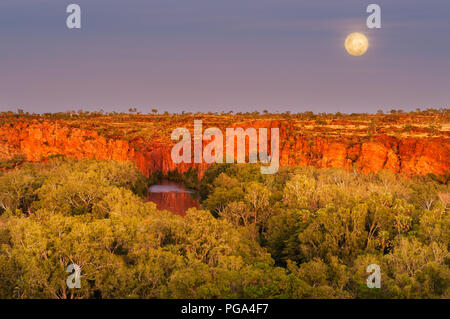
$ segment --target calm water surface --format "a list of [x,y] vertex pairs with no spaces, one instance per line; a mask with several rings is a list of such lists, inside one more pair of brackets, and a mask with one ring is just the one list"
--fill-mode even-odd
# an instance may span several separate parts
[[180,215],[184,216],[189,208],[196,207],[200,207],[200,203],[196,197],[196,193],[188,189],[181,184],[166,180],[162,180],[159,184],[153,185],[149,187],[148,196],[148,200],[155,203],[158,209],[163,210],[167,210]]

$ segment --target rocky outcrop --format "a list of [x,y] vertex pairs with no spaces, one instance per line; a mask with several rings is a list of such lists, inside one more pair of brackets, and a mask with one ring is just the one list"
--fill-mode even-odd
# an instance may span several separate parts
[[[302,134],[301,128],[296,127],[289,121],[273,121],[255,120],[236,124],[235,127],[280,128],[280,161],[282,165],[309,165],[321,168],[330,167],[355,168],[365,173],[388,169],[394,172],[408,175],[433,173],[439,175],[448,174],[450,165],[449,137],[416,137],[398,138],[386,135],[362,136],[328,136],[317,134]],[[165,173],[176,170],[183,173],[192,167],[198,169],[200,176],[207,168],[209,164],[175,164],[171,158],[172,143],[148,140],[141,137],[128,140],[103,136],[93,130],[72,127],[64,122],[46,120],[8,123],[0,127],[0,158],[7,159],[19,154],[25,155],[28,161],[40,161],[52,155],[61,154],[79,159],[90,158],[101,160],[132,161],[147,177],[152,173],[159,171]]]

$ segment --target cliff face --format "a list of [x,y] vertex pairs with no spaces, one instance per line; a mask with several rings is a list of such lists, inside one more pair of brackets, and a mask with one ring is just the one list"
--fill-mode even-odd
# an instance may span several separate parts
[[449,171],[450,161],[448,146],[448,142],[441,138],[431,139],[420,139],[414,138],[398,139],[387,136],[376,136],[370,140],[360,141],[354,139],[339,141],[317,137],[311,139],[300,138],[295,140],[293,148],[285,145],[282,149],[281,162],[290,165],[310,165],[322,168],[327,167],[335,167],[350,168],[355,167],[365,173],[388,169],[394,172],[409,175],[424,175],[429,173],[444,174]]
[[170,171],[177,170],[184,173],[192,166],[197,167],[201,173],[207,169],[207,164],[197,164],[193,165],[181,163],[177,165],[171,159],[171,150],[172,146],[150,141],[145,141],[138,139],[129,142],[121,139],[106,138],[100,135],[96,131],[70,127],[57,122],[46,121],[42,123],[35,122],[31,123],[19,122],[13,125],[0,126],[0,158],[9,159],[16,155],[22,154],[26,156],[27,161],[38,162],[52,155],[60,154],[79,159],[87,159],[127,161],[133,162],[140,171],[148,178],[150,174],[160,171],[166,174]]
[[[265,121],[257,120],[236,124],[235,127],[280,128],[280,165],[309,165],[321,168],[328,167],[356,168],[365,173],[387,169],[408,175],[433,173],[441,175],[449,172],[450,162],[449,137],[414,137],[398,138],[386,135],[376,135],[371,137],[354,135],[346,136],[329,136],[318,134],[303,134],[301,128],[293,126],[289,121]],[[5,124],[0,129],[0,158],[8,159],[18,154],[24,154],[28,161],[40,161],[51,155],[62,154],[79,159],[86,158],[94,158],[100,160],[114,159],[120,161],[131,161],[140,169],[145,176],[158,171],[165,173],[175,170],[185,172],[191,167],[197,168],[201,176],[209,164],[175,164],[171,158],[172,143],[135,138],[129,141],[117,138],[107,138],[92,130],[72,127],[63,122],[51,121],[30,121]]]

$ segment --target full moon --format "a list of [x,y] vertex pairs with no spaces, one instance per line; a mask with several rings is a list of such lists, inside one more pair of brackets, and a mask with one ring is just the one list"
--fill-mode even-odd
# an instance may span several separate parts
[[367,38],[364,34],[356,32],[348,35],[345,41],[345,47],[348,53],[353,56],[360,56],[366,53],[367,50],[369,46],[369,43]]

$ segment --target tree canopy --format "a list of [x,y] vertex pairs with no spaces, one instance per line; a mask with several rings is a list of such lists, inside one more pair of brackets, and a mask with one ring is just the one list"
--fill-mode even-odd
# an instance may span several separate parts
[[[276,175],[260,175],[257,165],[216,165],[211,167],[200,182],[203,209],[190,209],[185,217],[157,210],[155,204],[144,199],[147,181],[132,164],[109,161],[51,159],[45,164],[27,164],[0,174],[0,298],[450,298],[450,273],[449,266],[450,222],[448,202],[449,187],[430,176],[410,179],[384,171],[375,174],[363,175],[338,169],[315,169],[308,167],[284,168]],[[368,289],[366,267],[371,264],[380,265],[382,273],[382,289]],[[69,264],[81,266],[81,289],[69,289],[66,284]]]

